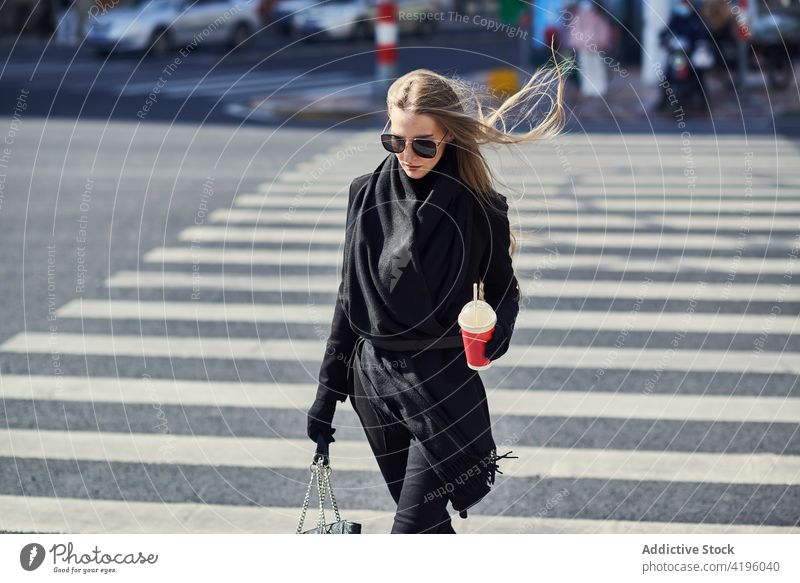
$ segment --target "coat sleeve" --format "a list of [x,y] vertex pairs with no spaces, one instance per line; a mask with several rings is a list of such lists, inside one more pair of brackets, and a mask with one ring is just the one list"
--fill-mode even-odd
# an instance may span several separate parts
[[501,195],[502,202],[500,206],[502,213],[490,211],[491,216],[489,238],[481,268],[484,286],[484,299],[496,312],[498,325],[504,326],[509,340],[513,332],[519,311],[519,305],[521,296],[518,281],[515,274],[510,253],[510,226],[508,216],[508,206],[506,197]]
[[[342,306],[344,267],[344,260],[335,304],[330,334],[327,341],[319,373],[316,398],[329,399],[334,398],[343,402],[347,399],[349,392],[347,373],[350,360],[358,335],[352,330],[349,319]],[[357,178],[351,183],[348,200],[346,225],[349,221],[354,191],[357,186]]]

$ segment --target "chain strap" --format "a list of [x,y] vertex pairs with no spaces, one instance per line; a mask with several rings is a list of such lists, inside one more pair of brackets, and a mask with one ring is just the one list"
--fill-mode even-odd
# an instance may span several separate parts
[[335,513],[337,522],[341,520],[341,518],[330,479],[330,474],[332,470],[328,464],[322,464],[321,459],[319,463],[315,462],[310,465],[310,475],[307,489],[304,498],[300,519],[297,528],[296,533],[301,535],[309,504],[312,485],[316,476],[317,487],[319,496],[319,513],[317,521],[317,527],[320,528],[320,532],[324,534],[324,527],[326,523],[324,511],[324,501],[328,492],[330,495],[331,503]]
[[[321,529],[324,527],[325,523],[324,509],[325,489],[324,466],[321,468],[319,462],[316,466],[317,485],[319,496],[319,510],[317,522],[317,527]],[[319,531],[323,533],[324,529]]]
[[297,527],[296,534],[301,534],[302,529],[305,519],[307,511],[310,498],[311,488],[313,483],[315,464],[310,464],[310,476],[306,493],[304,498],[302,510],[300,519]]
[[335,513],[337,522],[341,520],[341,518],[331,482],[330,479],[330,475],[333,469],[328,465],[323,466],[324,470],[323,472],[329,495],[330,495],[331,503]]

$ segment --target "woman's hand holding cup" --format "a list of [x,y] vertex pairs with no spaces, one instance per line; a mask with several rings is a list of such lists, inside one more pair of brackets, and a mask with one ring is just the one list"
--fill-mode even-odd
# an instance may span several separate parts
[[485,370],[491,366],[491,362],[487,355],[486,348],[487,344],[492,338],[494,334],[497,320],[495,312],[487,302],[477,299],[477,282],[474,286],[473,300],[467,303],[460,312],[458,320],[464,342],[467,365],[474,370]]

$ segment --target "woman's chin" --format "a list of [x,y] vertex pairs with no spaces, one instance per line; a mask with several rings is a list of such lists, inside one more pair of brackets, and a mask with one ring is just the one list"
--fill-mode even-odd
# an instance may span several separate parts
[[420,167],[416,168],[409,168],[402,166],[403,171],[411,178],[420,178],[424,176],[427,172],[424,168]]

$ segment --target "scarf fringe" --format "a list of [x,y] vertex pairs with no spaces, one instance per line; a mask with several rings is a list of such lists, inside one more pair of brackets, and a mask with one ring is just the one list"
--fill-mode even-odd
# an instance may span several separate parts
[[[497,455],[496,449],[492,449],[489,455],[489,462],[479,462],[489,468],[485,481],[484,486],[488,491],[495,482],[497,472],[498,473],[503,474],[497,462],[501,459],[518,459],[518,456],[512,456],[513,450],[510,450],[502,455]],[[468,515],[466,508],[459,511],[459,515],[462,519],[466,519]],[[478,502],[480,500],[476,500],[473,504]]]
[[489,474],[489,484],[494,484],[495,478],[496,473],[504,474],[503,473],[496,462],[501,459],[518,459],[518,456],[510,456],[509,454],[513,453],[513,449],[500,456],[497,457],[496,450],[492,450],[492,458],[489,464],[490,465]]

